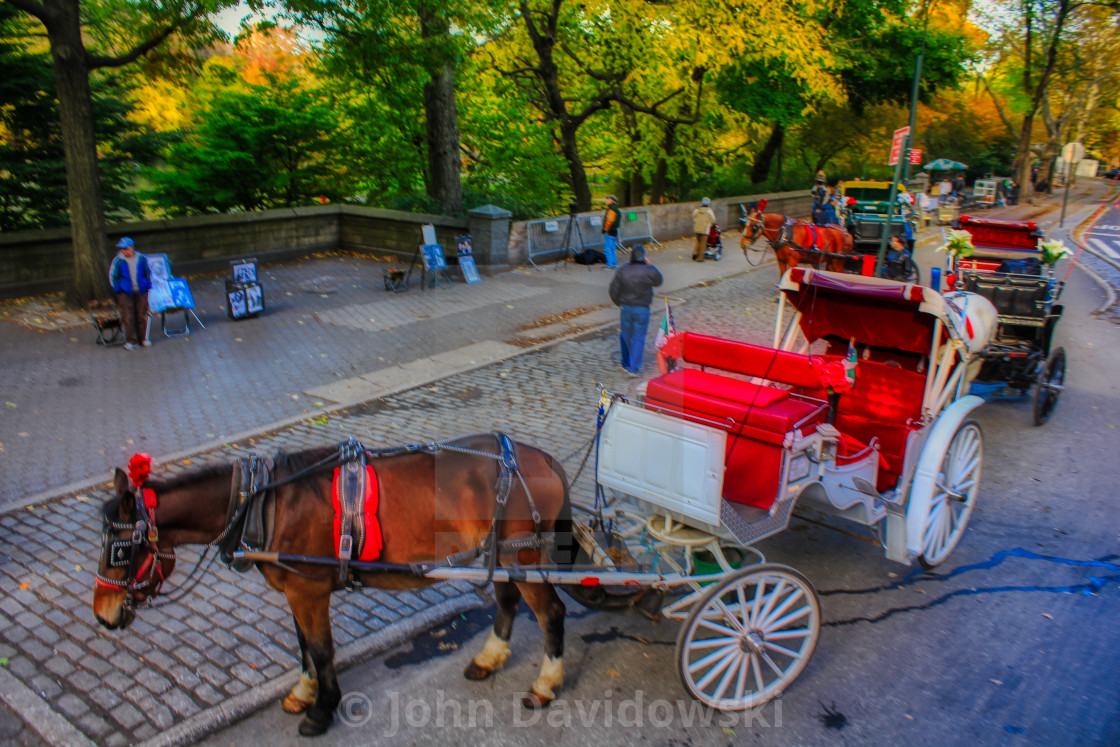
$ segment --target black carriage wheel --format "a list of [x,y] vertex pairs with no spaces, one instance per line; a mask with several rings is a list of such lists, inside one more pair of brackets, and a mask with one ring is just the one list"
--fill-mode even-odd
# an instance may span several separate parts
[[1053,351],[1051,355],[1039,376],[1034,399],[1034,425],[1044,425],[1052,415],[1062,391],[1066,369],[1066,356],[1063,348],[1059,347]]
[[907,256],[904,262],[903,275],[902,280],[916,284],[921,284],[921,275],[920,268],[911,256]]

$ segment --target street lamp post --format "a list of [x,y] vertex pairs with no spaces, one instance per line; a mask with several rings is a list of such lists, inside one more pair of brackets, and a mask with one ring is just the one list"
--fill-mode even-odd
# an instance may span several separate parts
[[896,208],[898,184],[908,178],[910,161],[910,154],[916,120],[916,114],[926,41],[926,29],[928,25],[928,8],[923,26],[922,44],[915,61],[908,124],[908,131],[905,136],[896,166],[889,194],[889,201],[886,224],[882,233],[877,258],[875,274],[880,276],[886,260],[886,250],[890,236],[892,219]]

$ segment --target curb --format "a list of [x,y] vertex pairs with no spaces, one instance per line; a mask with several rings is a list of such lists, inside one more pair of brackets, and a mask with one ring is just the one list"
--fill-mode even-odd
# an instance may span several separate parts
[[88,738],[62,715],[49,706],[47,701],[27,686],[4,667],[0,667],[0,699],[32,730],[48,744],[69,747],[92,747],[96,744]]
[[[294,669],[270,682],[252,688],[220,705],[212,707],[179,723],[155,737],[140,743],[140,747],[172,747],[193,743],[279,700],[299,681],[300,669]],[[336,670],[341,671],[368,658],[384,653],[431,628],[445,623],[463,613],[484,606],[485,602],[475,594],[465,592],[460,596],[429,607],[403,620],[392,623],[373,635],[357,640],[336,652],[335,661]],[[48,740],[53,744],[66,745],[79,743],[71,740],[60,741]],[[75,730],[81,744],[93,744]]]

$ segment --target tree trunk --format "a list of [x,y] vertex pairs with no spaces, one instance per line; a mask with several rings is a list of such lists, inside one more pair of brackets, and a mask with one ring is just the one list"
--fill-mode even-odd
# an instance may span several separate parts
[[785,128],[779,123],[775,123],[772,128],[771,134],[763,147],[756,155],[751,172],[751,181],[753,185],[766,181],[769,174],[772,160],[784,139]]
[[566,118],[559,123],[560,139],[559,143],[561,154],[568,166],[568,182],[574,196],[574,200],[578,207],[578,211],[583,212],[591,210],[591,193],[585,167],[581,159],[576,135],[578,127],[571,119]]
[[644,178],[640,172],[636,171],[631,173],[628,189],[628,195],[629,199],[626,205],[638,206],[643,204],[645,188]]
[[[452,59],[435,60],[429,70],[430,78],[424,85],[423,93],[426,125],[425,142],[427,157],[427,195],[438,203],[443,211],[450,215],[458,214],[462,208],[460,144],[455,93],[454,65]],[[446,42],[450,32],[447,21],[435,13],[421,10],[419,16],[422,37],[426,39],[441,38]]]
[[50,4],[57,22],[50,24],[48,34],[56,82],[66,166],[72,247],[74,262],[70,301],[82,305],[93,299],[109,297],[108,262],[102,199],[88,66],[80,28],[78,0],[56,0]]
[[665,128],[662,149],[662,153],[658,159],[655,170],[650,193],[650,204],[661,204],[665,198],[667,183],[667,175],[669,159],[675,154],[676,140],[675,136],[676,124],[668,123]]
[[446,214],[453,215],[458,214],[462,208],[461,164],[459,156],[459,135],[454,83],[454,71],[451,63],[445,63],[424,86],[424,102],[426,117],[426,138],[428,166],[430,177],[427,187],[428,195],[439,203]]

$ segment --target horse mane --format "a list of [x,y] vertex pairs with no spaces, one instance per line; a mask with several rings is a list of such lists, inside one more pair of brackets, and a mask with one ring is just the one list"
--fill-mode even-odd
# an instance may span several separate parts
[[221,476],[223,472],[229,468],[229,464],[211,464],[199,468],[195,470],[179,474],[166,478],[151,478],[144,486],[163,491],[174,490],[192,484]]

